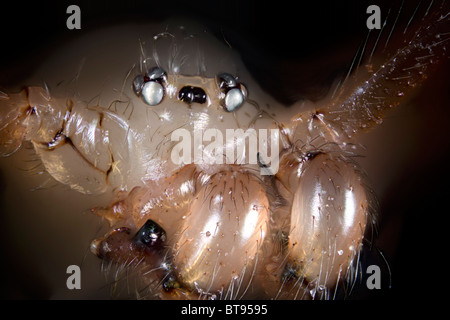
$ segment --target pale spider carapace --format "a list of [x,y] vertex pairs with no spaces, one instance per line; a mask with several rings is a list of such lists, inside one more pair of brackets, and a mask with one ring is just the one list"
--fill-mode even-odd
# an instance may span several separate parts
[[[17,235],[16,250],[30,251],[30,244],[24,239],[45,239],[46,229],[39,221],[55,221],[65,237],[81,237],[84,243],[91,242],[90,251],[102,259],[101,269],[107,276],[113,294],[118,297],[178,299],[323,299],[347,297],[365,283],[367,265],[376,264],[383,269],[383,286],[391,283],[392,271],[383,250],[389,251],[391,238],[381,237],[382,251],[376,241],[379,229],[389,229],[378,214],[377,189],[387,189],[387,179],[372,177],[370,172],[388,176],[408,161],[405,157],[416,154],[412,150],[390,150],[388,146],[398,136],[386,135],[396,116],[390,110],[415,97],[423,86],[429,91],[442,92],[448,77],[440,68],[446,64],[449,27],[448,5],[444,2],[417,3],[410,12],[407,5],[383,10],[381,30],[365,31],[356,48],[339,56],[326,52],[314,59],[316,67],[323,60],[324,83],[303,75],[296,83],[293,79],[297,71],[307,68],[307,63],[284,61],[263,69],[264,54],[256,56],[233,34],[220,29],[219,40],[213,38],[202,28],[183,21],[120,26],[94,32],[63,47],[39,68],[20,93],[10,88],[1,95],[0,132],[2,155],[12,155],[2,161],[5,184],[3,199],[5,212],[21,222],[21,228],[10,232]],[[68,250],[56,234],[38,244],[52,250],[26,254],[26,259],[45,262],[37,265],[38,273],[53,274],[64,285],[65,270],[51,261],[68,261],[85,266],[96,257],[79,248],[79,253]],[[236,47],[263,88],[254,80],[234,52]],[[239,146],[245,146],[243,159],[235,158],[228,152]],[[377,126],[385,128],[378,137],[367,131]],[[401,106],[397,118],[412,117]],[[109,231],[98,231],[104,220],[109,221]],[[443,100],[438,98],[426,108],[439,107]],[[335,58],[347,69],[333,69]],[[423,99],[431,97],[421,94],[416,98],[423,107]],[[27,174],[15,179],[19,167]],[[238,136],[227,140],[227,129]],[[265,90],[282,100],[287,106],[268,95]],[[86,281],[88,289],[99,282]],[[308,81],[314,90],[303,89]],[[331,82],[327,79],[337,74],[337,81]],[[407,140],[417,143],[416,135]],[[22,229],[27,231],[21,244]],[[394,131],[399,135],[407,129]]]

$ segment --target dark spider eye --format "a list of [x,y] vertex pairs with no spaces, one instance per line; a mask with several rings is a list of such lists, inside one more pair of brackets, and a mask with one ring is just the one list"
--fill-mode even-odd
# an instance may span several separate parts
[[235,78],[230,74],[226,73],[221,73],[223,74],[219,74],[217,77],[218,84],[220,89],[227,89],[237,87],[238,84]]
[[205,92],[202,88],[190,86],[184,86],[179,92],[178,99],[189,104],[192,103],[198,103],[202,104],[206,102],[207,96]]
[[142,96],[145,103],[151,106],[157,105],[161,102],[164,97],[164,89],[163,85],[167,80],[166,73],[162,68],[155,67],[145,74],[145,76],[139,75],[134,78],[133,83],[133,90],[137,96]]
[[150,247],[160,247],[166,241],[166,236],[165,232],[162,227],[155,222],[149,219],[139,230],[134,237],[134,242],[138,244],[144,245]]
[[144,84],[144,77],[141,75],[139,75],[135,77],[133,81],[133,90],[135,93],[135,94],[139,96],[142,90],[142,88]]
[[247,93],[245,87],[241,84],[237,82],[236,78],[231,75],[227,73],[222,73],[216,77],[219,89],[225,94],[225,96],[222,101],[223,106],[226,111],[232,112],[238,109],[243,103],[246,97]]
[[158,67],[153,67],[146,75],[150,81],[166,82],[166,71]]

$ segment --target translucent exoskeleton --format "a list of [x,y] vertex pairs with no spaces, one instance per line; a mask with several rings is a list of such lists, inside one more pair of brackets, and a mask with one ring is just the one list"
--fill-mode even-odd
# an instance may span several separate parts
[[98,31],[59,50],[27,82],[25,88],[9,88],[0,94],[0,153],[11,158],[33,153],[39,168],[34,170],[49,177],[39,186],[45,189],[37,198],[46,194],[60,202],[54,209],[63,215],[64,207],[89,208],[94,215],[109,223],[110,230],[92,241],[90,251],[102,260],[102,270],[113,278],[112,293],[121,296],[120,286],[136,298],[165,299],[326,299],[349,295],[361,271],[360,256],[363,245],[370,244],[377,221],[376,197],[357,158],[362,152],[360,136],[381,123],[389,110],[411,97],[448,55],[447,48],[450,30],[450,10],[445,2],[418,6],[407,26],[396,36],[395,13],[387,17],[381,30],[369,34],[344,75],[335,82],[328,94],[319,101],[302,100],[287,108],[264,91],[246,70],[239,57],[226,42],[213,38],[203,28],[187,22],[170,21],[164,25],[123,25]]

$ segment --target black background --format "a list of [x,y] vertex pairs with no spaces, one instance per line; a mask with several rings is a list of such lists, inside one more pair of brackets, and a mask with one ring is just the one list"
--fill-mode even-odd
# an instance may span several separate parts
[[[190,17],[201,22],[220,38],[225,38],[241,54],[253,73],[264,73],[258,77],[267,82],[282,70],[285,75],[285,82],[291,82],[288,77],[295,77],[297,83],[296,94],[314,94],[313,88],[333,79],[337,70],[344,63],[344,59],[328,70],[321,69],[322,76],[316,76],[317,70],[309,70],[309,66],[320,60],[324,53],[332,57],[342,47],[347,49],[351,57],[356,50],[359,42],[348,48],[353,39],[361,39],[366,33],[366,7],[373,2],[365,1],[295,1],[220,1],[147,1],[141,0],[133,1],[115,0],[110,1],[16,1],[2,7],[0,19],[2,34],[2,57],[0,65],[4,69],[16,62],[12,72],[1,74],[0,83],[19,81],[45,58],[48,50],[95,28],[126,21],[163,21],[170,17],[180,15]],[[71,4],[77,4],[81,9],[81,30],[68,30],[66,26],[66,9]],[[287,98],[282,85],[274,92],[282,102],[291,103],[300,97]],[[290,60],[290,64],[278,65],[272,61]],[[312,60],[306,64],[293,66],[292,64]],[[299,74],[299,67],[304,70]]]

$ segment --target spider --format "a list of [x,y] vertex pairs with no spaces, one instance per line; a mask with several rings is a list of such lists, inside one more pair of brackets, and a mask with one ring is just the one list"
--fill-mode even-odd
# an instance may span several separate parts
[[[364,237],[377,220],[374,195],[358,163],[361,150],[358,135],[382,123],[386,112],[411,95],[438,62],[446,58],[447,9],[436,4],[418,6],[413,16],[418,25],[408,24],[397,40],[388,25],[374,37],[367,37],[351,61],[349,70],[314,101],[301,100],[286,108],[261,89],[230,48],[230,43],[219,43],[197,28],[181,22],[158,25],[121,26],[100,31],[61,50],[35,73],[46,82],[42,87],[30,87],[18,94],[7,93],[2,97],[2,145],[4,154],[15,153],[24,140],[31,140],[32,148],[22,150],[9,159],[36,152],[40,167],[30,171],[45,172],[69,188],[47,188],[27,196],[27,206],[48,208],[51,217],[67,207],[79,212],[88,208],[109,222],[112,230],[92,242],[91,251],[103,259],[102,268],[114,277],[114,283],[137,281],[134,293],[140,298],[236,299],[241,298],[314,299],[339,297],[339,289],[352,290],[356,274],[363,269],[359,264],[361,248],[371,237]],[[225,134],[226,129],[255,129],[246,136],[240,136],[214,149],[200,143],[200,152],[191,143],[182,153],[200,154],[200,159],[183,159],[177,162],[171,156],[180,154],[173,134],[185,129],[197,142],[195,134],[213,128]],[[278,146],[280,153],[254,152],[232,160],[226,151],[238,144],[239,137],[244,141],[243,150],[251,151],[254,141],[260,147]],[[278,131],[279,140],[263,143],[252,135],[270,128]],[[80,228],[96,228],[95,217],[88,215]],[[84,51],[95,39],[103,39],[101,45]],[[67,57],[79,51],[69,64]],[[72,252],[59,248],[65,255],[72,256]],[[27,184],[20,180],[21,187],[29,191]],[[392,12],[386,21],[396,20]],[[119,42],[122,50],[114,50]],[[381,50],[385,42],[389,50]]]

